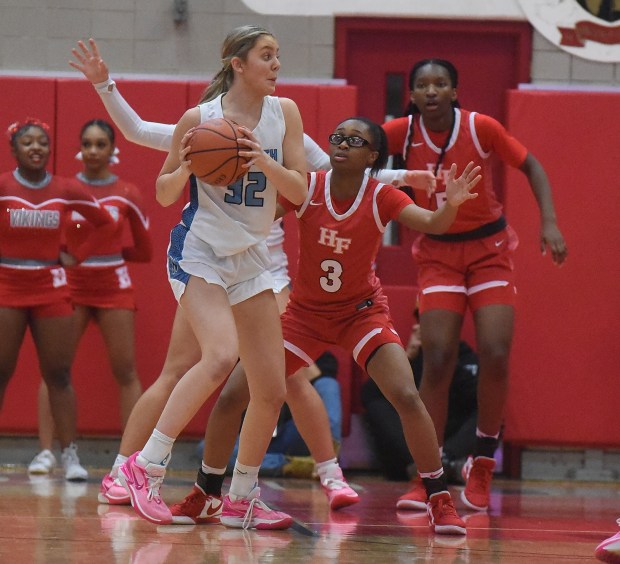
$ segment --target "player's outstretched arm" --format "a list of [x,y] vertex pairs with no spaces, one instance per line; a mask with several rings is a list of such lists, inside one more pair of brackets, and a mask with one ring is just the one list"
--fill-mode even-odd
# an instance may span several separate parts
[[376,176],[379,181],[385,184],[390,184],[397,187],[406,186],[410,186],[412,189],[425,191],[429,199],[436,190],[436,178],[430,171],[397,169],[398,170],[381,169]]
[[115,83],[110,77],[107,65],[101,56],[95,40],[91,38],[88,42],[89,46],[80,40],[72,51],[75,60],[69,61],[69,65],[79,71],[92,83],[100,97],[110,117],[126,139],[137,144],[158,150],[166,151],[170,148],[175,125],[144,121],[121,95]]

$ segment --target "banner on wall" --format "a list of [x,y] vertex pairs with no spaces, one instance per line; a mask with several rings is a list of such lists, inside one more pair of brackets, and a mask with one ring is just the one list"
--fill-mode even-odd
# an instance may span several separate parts
[[598,62],[620,62],[620,0],[520,0],[521,6],[527,18],[537,31],[554,44],[573,55]]

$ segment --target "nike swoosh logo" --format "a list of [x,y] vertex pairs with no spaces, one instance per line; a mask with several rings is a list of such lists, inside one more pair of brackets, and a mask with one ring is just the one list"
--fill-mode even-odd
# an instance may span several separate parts
[[411,146],[415,148],[415,147],[419,147],[424,145],[424,143],[422,142],[418,143],[412,143]]
[[210,516],[215,516],[221,509],[223,502],[218,500],[220,502],[216,505],[211,505],[207,508],[206,513],[207,516],[212,517]]
[[320,202],[316,202],[311,200],[309,203],[309,204],[315,206],[319,206],[323,204]]
[[498,241],[494,241],[496,242],[494,243],[496,247],[498,247],[502,245],[504,241],[502,240]]
[[145,483],[140,483],[138,476],[134,473],[133,468],[134,467],[129,466],[130,474],[131,475],[127,475],[126,469],[128,468],[124,464],[124,468],[123,472],[125,475],[127,479],[135,488],[139,490],[145,487]]

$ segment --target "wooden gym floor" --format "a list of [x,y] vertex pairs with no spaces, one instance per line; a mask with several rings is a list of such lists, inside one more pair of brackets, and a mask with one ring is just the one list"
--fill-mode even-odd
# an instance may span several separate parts
[[[131,507],[99,505],[96,498],[102,472],[92,472],[88,483],[66,483],[58,470],[51,477],[30,477],[22,470],[0,471],[0,563],[160,564],[211,563],[311,563],[316,564],[355,563],[389,564],[407,562],[477,564],[496,563],[517,564],[596,562],[592,555],[597,544],[617,530],[615,520],[620,514],[620,485],[543,482],[494,481],[491,508],[488,515],[466,511],[458,499],[461,487],[451,487],[459,512],[467,520],[467,537],[433,535],[429,532],[425,513],[395,511],[395,500],[407,487],[406,483],[386,482],[372,476],[350,476],[351,485],[363,496],[360,504],[335,512],[329,512],[324,494],[316,481],[261,479],[262,499],[296,517],[295,528],[287,531],[262,532],[228,529],[219,525],[183,526],[155,526],[137,517]],[[162,491],[166,501],[177,501],[190,491],[194,476],[188,473],[170,473]]]

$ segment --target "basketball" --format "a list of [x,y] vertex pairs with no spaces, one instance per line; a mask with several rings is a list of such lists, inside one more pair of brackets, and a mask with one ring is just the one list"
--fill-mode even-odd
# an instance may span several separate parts
[[188,143],[191,149],[186,158],[191,161],[190,169],[193,174],[202,181],[209,184],[219,186],[227,186],[232,184],[248,171],[241,166],[249,160],[238,155],[239,150],[244,150],[244,146],[238,144],[237,138],[244,136],[238,131],[238,124],[223,118],[214,118],[206,121],[196,127]]

